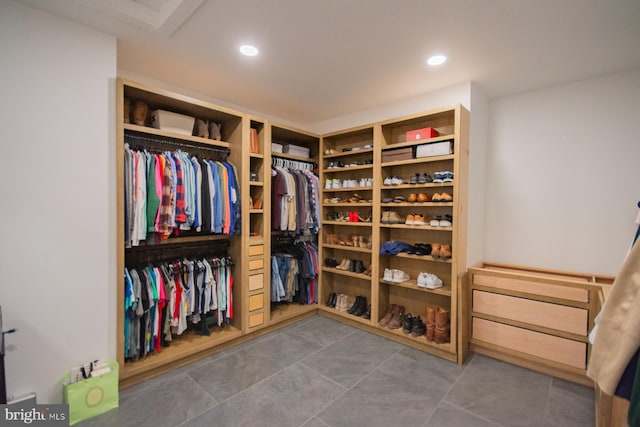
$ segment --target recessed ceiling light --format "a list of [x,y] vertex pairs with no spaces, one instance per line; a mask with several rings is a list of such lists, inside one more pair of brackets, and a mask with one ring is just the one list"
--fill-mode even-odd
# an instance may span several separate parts
[[435,66],[443,64],[447,60],[446,56],[442,55],[435,55],[428,58],[427,63],[432,66]]
[[239,50],[243,55],[248,56],[255,56],[257,55],[259,51],[258,50],[255,46],[251,45],[243,45],[241,46],[240,46]]

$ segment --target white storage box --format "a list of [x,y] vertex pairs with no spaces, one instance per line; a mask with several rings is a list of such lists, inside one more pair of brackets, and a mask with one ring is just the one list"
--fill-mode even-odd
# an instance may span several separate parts
[[444,141],[442,142],[418,145],[416,148],[416,158],[429,157],[433,156],[448,155],[453,153],[453,141]]
[[164,110],[154,110],[151,115],[152,119],[151,123],[152,127],[165,131],[191,136],[193,133],[195,118],[188,116]]
[[310,154],[310,152],[309,148],[295,145],[291,144],[288,144],[283,146],[283,152],[289,154],[306,158],[309,158]]
[[283,146],[280,144],[271,142],[271,151],[277,153],[282,153],[283,151]]

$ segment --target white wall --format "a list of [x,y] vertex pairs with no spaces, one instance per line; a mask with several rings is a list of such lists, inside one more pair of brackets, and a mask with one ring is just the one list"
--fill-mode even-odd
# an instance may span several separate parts
[[637,204],[640,198],[640,69],[498,99],[490,103],[489,130],[485,256],[486,260],[614,275],[621,265],[636,228],[634,221],[638,212]]
[[62,402],[61,378],[70,367],[93,358],[112,358],[116,356],[115,169],[115,103],[116,39],[33,9],[6,0],[0,2],[0,51],[3,55],[0,85],[0,137],[3,161],[0,170],[3,204],[0,214],[3,231],[0,241],[0,301],[3,311],[5,328],[16,327],[17,334],[9,336],[6,358],[8,395],[18,397],[35,390],[40,403]]

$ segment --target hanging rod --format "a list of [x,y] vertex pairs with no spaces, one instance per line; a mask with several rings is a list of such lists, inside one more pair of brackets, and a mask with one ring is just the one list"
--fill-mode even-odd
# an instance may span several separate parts
[[142,150],[153,151],[158,153],[177,148],[183,148],[191,154],[199,154],[199,157],[211,158],[213,153],[224,161],[231,152],[230,148],[214,146],[199,145],[176,139],[155,136],[153,137],[127,133],[125,136],[125,142],[132,148]]
[[177,247],[173,246],[169,248],[164,245],[151,245],[139,246],[128,249],[125,253],[125,265],[136,265],[169,261],[184,258],[193,258],[214,256],[219,257],[224,257],[228,255],[228,249],[230,245],[230,241],[227,239],[202,242],[192,242],[188,244],[182,244]]
[[317,164],[312,160],[307,161],[299,160],[293,160],[275,157],[272,160],[272,164],[273,166],[296,170],[313,171],[313,169],[317,167]]

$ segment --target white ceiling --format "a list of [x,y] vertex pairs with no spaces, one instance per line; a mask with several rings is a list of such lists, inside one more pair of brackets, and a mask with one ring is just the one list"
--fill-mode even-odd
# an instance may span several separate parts
[[[20,0],[26,3],[118,37],[118,64],[121,68],[257,111],[305,125],[399,101],[452,85],[473,81],[491,98],[614,72],[640,67],[640,0],[632,0],[228,0]],[[239,55],[237,47],[246,42],[255,44],[261,51],[257,57],[250,58]],[[433,53],[444,53],[450,59],[439,68],[429,68],[424,61]],[[126,11],[146,9],[150,18],[145,20]]]

